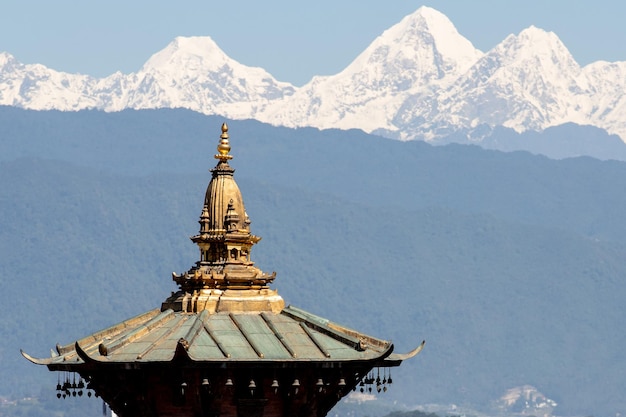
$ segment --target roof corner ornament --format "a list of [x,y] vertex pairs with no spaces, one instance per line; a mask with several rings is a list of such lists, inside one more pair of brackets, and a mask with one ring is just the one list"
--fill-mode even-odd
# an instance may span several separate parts
[[228,127],[226,123],[223,123],[221,127],[222,133],[220,136],[221,140],[217,147],[218,154],[215,155],[214,158],[219,160],[222,162],[226,162],[231,159],[232,159],[232,155],[228,155],[231,148],[229,142]]

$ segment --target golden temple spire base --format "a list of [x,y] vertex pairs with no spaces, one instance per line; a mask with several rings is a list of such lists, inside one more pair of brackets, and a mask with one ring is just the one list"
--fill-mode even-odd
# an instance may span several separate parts
[[193,291],[192,293],[184,292],[178,292],[174,294],[162,303],[161,311],[170,310],[191,313],[198,313],[206,310],[210,314],[226,312],[240,313],[247,312],[260,312],[264,311],[278,314],[284,309],[285,305],[283,298],[279,295],[277,291],[267,288],[260,289],[228,289],[224,290],[216,289],[205,289]]

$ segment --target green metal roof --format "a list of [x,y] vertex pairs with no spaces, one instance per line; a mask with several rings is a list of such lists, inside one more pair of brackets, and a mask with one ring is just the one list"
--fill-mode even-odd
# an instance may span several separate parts
[[103,363],[144,363],[169,362],[181,356],[195,362],[214,363],[235,362],[316,362],[375,361],[387,358],[400,362],[407,355],[391,355],[393,348],[391,342],[375,338],[344,327],[289,305],[280,312],[210,313],[206,311],[195,313],[153,310],[86,337],[70,345],[56,347],[58,354],[46,359],[37,359],[24,354],[30,360],[36,363],[48,365],[50,369],[70,369],[76,365],[92,362]]

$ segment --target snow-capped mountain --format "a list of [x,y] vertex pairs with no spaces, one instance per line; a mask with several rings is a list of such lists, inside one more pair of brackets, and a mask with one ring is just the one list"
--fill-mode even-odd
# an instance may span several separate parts
[[529,385],[517,387],[508,390],[501,398],[496,401],[495,406],[505,415],[535,416],[536,417],[551,417],[557,404],[554,400],[548,398],[534,387]]
[[84,75],[58,72],[39,64],[26,65],[19,62],[10,54],[0,52],[0,104],[19,107],[41,110],[57,109],[62,110],[78,110],[92,107],[96,107],[97,99],[91,93],[89,86],[95,82],[94,78]]
[[603,128],[609,132],[618,134],[626,143],[626,62],[613,62],[599,61],[587,65],[582,69],[583,75],[589,84],[590,94],[589,100],[587,103],[587,123],[591,125]]
[[516,36],[512,34],[472,65],[470,69],[455,80],[453,84],[440,90],[435,96],[421,92],[408,99],[397,116],[397,125],[407,127],[402,130],[406,138],[417,136],[436,137],[461,128],[470,129],[482,125],[510,127],[518,131],[531,130],[540,130],[567,122],[585,124],[584,103],[588,103],[589,83],[581,74],[581,68],[555,34],[531,26]]
[[105,78],[98,79],[83,75],[56,72],[41,65],[23,65],[7,53],[0,54],[0,104],[16,106],[39,110],[57,109],[66,111],[93,108],[109,111],[118,111],[127,108],[141,109],[150,108],[187,108],[207,114],[223,114],[233,118],[248,118],[270,101],[281,99],[292,94],[296,90],[291,84],[277,81],[262,68],[245,66],[228,57],[210,37],[177,37],[165,48],[151,57],[138,72],[129,74],[116,73]]
[[119,94],[118,99],[110,103],[105,110],[120,110],[124,108],[187,108],[209,114],[226,114],[234,118],[249,118],[270,101],[283,98],[294,93],[294,87],[290,84],[276,81],[269,73],[259,67],[247,67],[229,58],[210,37],[178,37],[165,48],[152,56],[137,73],[133,74],[122,82],[115,81],[115,88],[108,89]]
[[461,36],[447,17],[432,8],[422,7],[384,32],[344,70],[333,76],[317,76],[301,88],[277,80],[261,68],[245,66],[228,57],[209,37],[179,37],[149,59],[137,72],[129,74],[116,73],[100,79],[84,75],[58,72],[37,64],[23,64],[7,53],[0,53],[0,104],[40,110],[54,109],[68,111],[92,108],[108,111],[154,108],[186,108],[207,114],[216,114],[235,119],[253,118],[276,125],[328,128],[355,128],[403,140],[419,139],[435,141],[453,134],[478,142],[499,125],[519,131],[538,131],[567,123],[595,126],[626,139],[626,62],[596,62],[581,68],[555,34],[533,27],[509,36],[493,49],[484,53],[474,48],[470,41]]
[[423,7],[383,33],[343,71],[333,76],[315,77],[292,96],[274,104],[256,116],[259,120],[279,125],[294,126],[314,126],[322,128],[358,128],[371,132],[379,129],[396,130],[392,122],[406,98],[417,92],[445,86],[467,70],[482,54],[465,38],[461,36],[447,17],[434,9]]

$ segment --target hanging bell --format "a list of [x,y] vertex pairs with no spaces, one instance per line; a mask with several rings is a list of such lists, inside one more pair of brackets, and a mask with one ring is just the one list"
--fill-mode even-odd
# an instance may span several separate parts
[[251,378],[248,388],[250,389],[250,393],[252,397],[254,395],[254,391],[256,387],[256,384],[254,380],[252,379]]
[[340,378],[339,383],[338,381],[338,386],[342,387],[346,386],[346,383],[344,378]]
[[294,379],[294,382],[292,383],[292,387],[294,387],[294,393],[297,394],[298,394],[300,383],[298,379]]
[[318,387],[320,393],[322,391],[324,384],[322,379],[320,378],[319,378],[316,383],[315,385]]
[[234,385],[232,379],[230,378],[228,378],[225,383],[225,386],[230,387],[232,387]]
[[279,386],[279,384],[277,380],[275,378],[272,382],[271,387],[272,388],[274,389],[274,393],[276,394],[278,390]]

